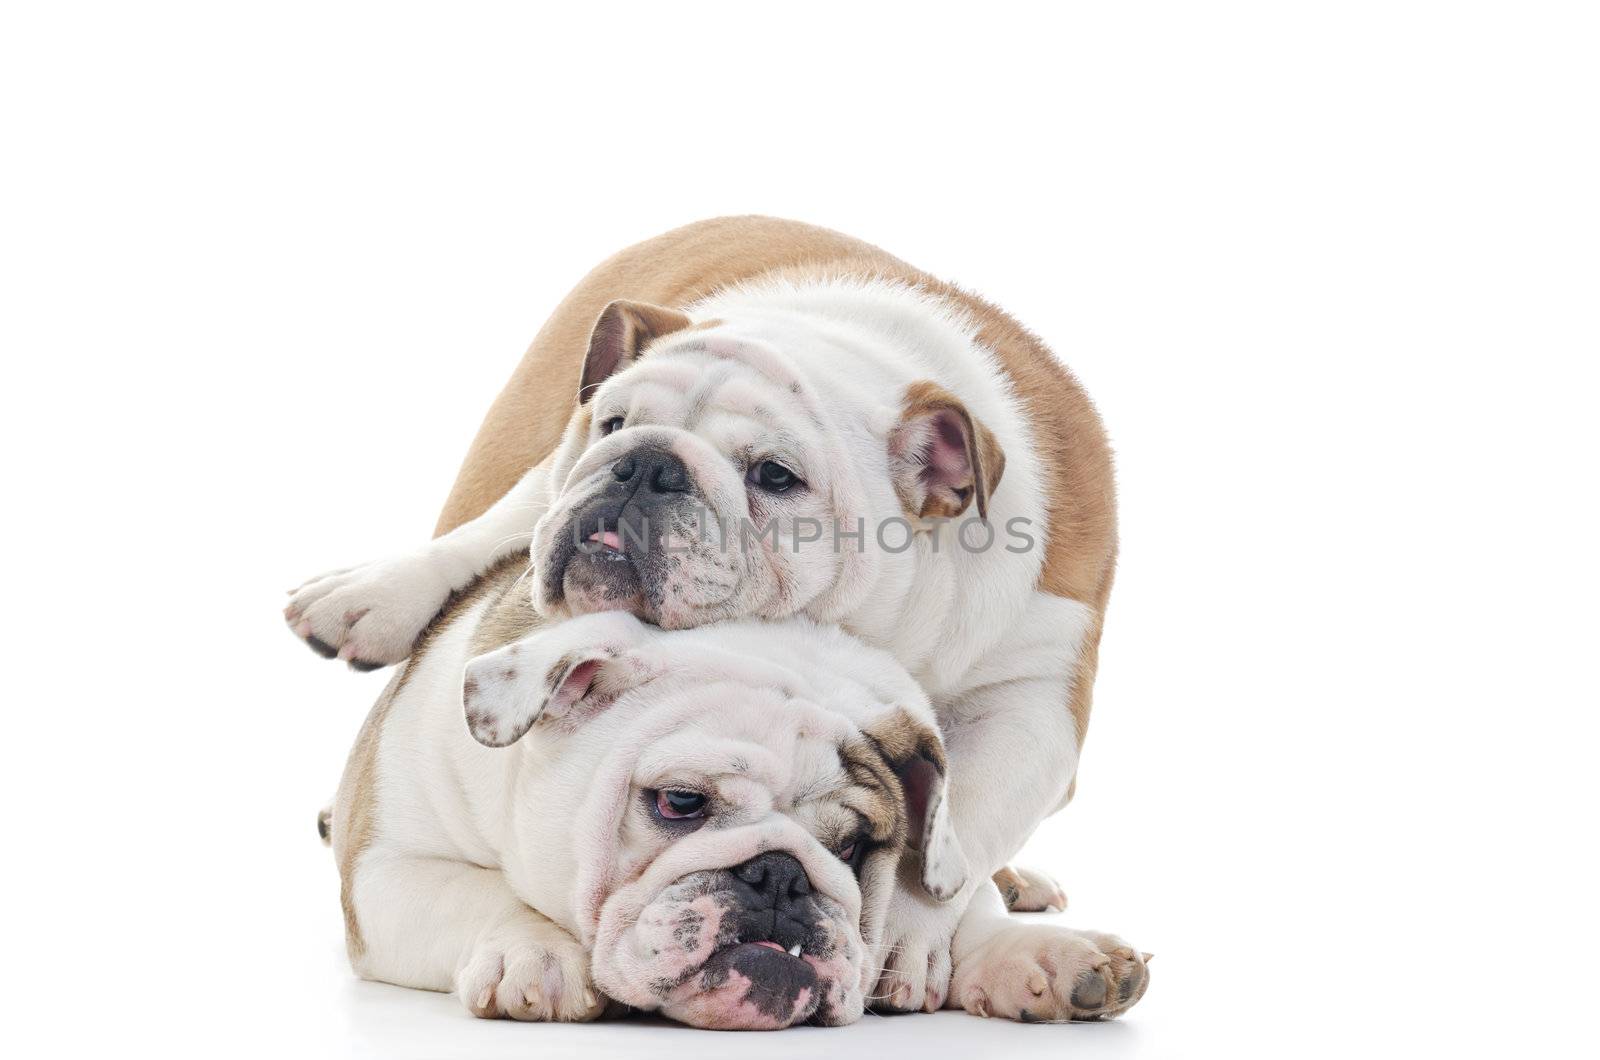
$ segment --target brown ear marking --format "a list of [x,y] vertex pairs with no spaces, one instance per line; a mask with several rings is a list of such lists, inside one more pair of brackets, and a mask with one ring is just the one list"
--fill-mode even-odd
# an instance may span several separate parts
[[908,844],[915,849],[922,849],[935,787],[941,785],[946,773],[946,761],[941,740],[928,726],[917,721],[905,709],[899,709],[863,730],[863,736],[894,776],[905,806]]
[[857,809],[865,816],[869,836],[874,842],[900,846],[906,842],[906,824],[903,811],[904,799],[902,787],[880,746],[869,736],[863,734],[860,738],[852,739],[839,747],[838,752],[847,777],[858,790],[861,797]]
[[895,711],[866,728],[839,748],[840,760],[851,783],[859,789],[857,808],[867,820],[869,836],[875,843],[920,848],[924,838],[929,787],[942,779],[944,764],[943,750],[936,736],[902,709]]
[[898,773],[912,759],[920,757],[929,761],[941,777],[946,772],[946,762],[941,741],[928,726],[915,720],[907,710],[901,708],[874,723],[863,732],[889,766]]
[[588,352],[583,365],[578,393],[578,404],[586,404],[596,388],[614,373],[628,366],[637,358],[645,344],[664,335],[692,326],[692,320],[679,310],[642,302],[616,300],[608,304],[600,314],[591,332]]
[[920,380],[906,387],[899,424],[891,438],[891,454],[901,471],[896,476],[896,490],[908,514],[918,518],[954,518],[964,512],[975,500],[980,517],[987,518],[989,498],[1001,480],[1005,464],[1004,452],[991,431],[974,417],[957,396],[931,380]]

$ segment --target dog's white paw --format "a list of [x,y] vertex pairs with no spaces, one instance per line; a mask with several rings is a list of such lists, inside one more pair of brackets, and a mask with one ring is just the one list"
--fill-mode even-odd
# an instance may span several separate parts
[[476,947],[456,974],[456,992],[470,1012],[481,1018],[509,1018],[518,1020],[581,1022],[596,1019],[604,1010],[607,1000],[595,988],[591,979],[588,956],[577,942],[569,938],[555,941],[531,937],[512,940],[501,939],[487,940]]
[[295,589],[283,614],[291,629],[323,657],[343,659],[356,670],[370,670],[400,662],[410,654],[416,640],[449,599],[452,588],[448,574],[433,553],[423,550],[401,556],[323,575]]
[[902,887],[898,888],[891,899],[885,929],[886,957],[873,994],[871,1008],[881,1012],[938,1011],[949,996],[951,977],[951,943],[961,918],[962,903],[936,904]]
[[1008,910],[1018,912],[1064,911],[1067,906],[1067,896],[1058,884],[1048,876],[1033,870],[1008,865],[994,874],[993,881],[997,887]]
[[1004,926],[957,965],[952,984],[952,999],[971,1014],[1034,1022],[1110,1019],[1122,1014],[1142,997],[1149,981],[1148,954],[1141,954],[1117,937],[1046,924],[1017,924]]

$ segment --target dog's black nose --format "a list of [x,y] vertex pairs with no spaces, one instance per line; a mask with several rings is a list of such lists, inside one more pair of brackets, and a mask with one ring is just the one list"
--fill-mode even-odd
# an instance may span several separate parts
[[762,854],[736,867],[732,871],[737,878],[747,884],[771,906],[780,907],[809,895],[811,890],[805,869],[795,857],[789,853],[773,851]]
[[680,493],[689,491],[689,475],[686,467],[681,460],[671,453],[661,449],[646,449],[635,451],[617,461],[612,467],[612,473],[619,482],[628,483],[637,480],[655,493]]

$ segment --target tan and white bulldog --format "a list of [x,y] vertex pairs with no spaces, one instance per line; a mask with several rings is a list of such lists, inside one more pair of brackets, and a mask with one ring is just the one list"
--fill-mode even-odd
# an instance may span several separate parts
[[[803,616],[842,627],[896,657],[933,700],[949,755],[952,821],[972,871],[962,892],[947,900],[903,886],[892,897],[884,929],[890,959],[874,994],[883,1009],[936,1009],[949,997],[955,931],[975,894],[985,906],[999,901],[990,881],[1043,819],[1070,799],[1089,712],[1101,626],[1116,557],[1115,510],[1110,454],[1099,419],[1077,382],[1038,340],[1000,310],[871,246],[827,230],[766,218],[728,218],[691,225],[628,249],[593,271],[557,309],[485,421],[432,542],[409,554],[318,578],[294,593],[285,616],[314,649],[364,668],[399,662],[446,601],[504,555],[530,551],[529,595],[546,618],[622,609],[669,630],[734,618]],[[1037,946],[1049,982],[1077,973],[1083,937],[1062,930]]]
[[[833,1026],[857,1020],[887,954],[882,925],[906,850],[917,852],[918,886],[951,895],[963,886],[967,864],[949,825],[943,752],[930,703],[901,666],[839,630],[796,617],[773,624],[749,619],[677,633],[661,631],[624,612],[601,612],[545,626],[515,587],[519,567],[504,563],[454,606],[380,697],[351,755],[331,817],[351,961],[365,977],[456,993],[476,1016],[581,1021],[602,1014],[608,998],[705,1028],[778,1029],[801,1021]],[[1086,958],[1099,948],[1085,936],[1076,992],[1081,1015],[1115,1014],[1143,988],[1144,970],[1135,957],[1101,968]],[[1028,998],[1026,938],[1001,946],[1024,962],[982,961],[972,974],[982,996]],[[994,924],[974,929],[1004,934],[1004,912]],[[1054,1011],[1034,1001],[1040,1019]]]

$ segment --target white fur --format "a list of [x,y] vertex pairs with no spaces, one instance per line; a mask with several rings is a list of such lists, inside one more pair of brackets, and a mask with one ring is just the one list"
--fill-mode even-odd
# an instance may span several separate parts
[[[764,342],[778,350],[804,350],[806,379],[840,423],[870,425],[870,433],[851,446],[863,466],[881,463],[884,439],[899,413],[900,396],[913,381],[932,380],[960,397],[974,417],[988,426],[1006,455],[1005,474],[989,502],[989,521],[1002,530],[1012,518],[1027,519],[1040,544],[1024,556],[1006,552],[1000,544],[981,554],[953,547],[954,526],[946,526],[939,555],[925,538],[902,558],[884,557],[890,592],[875,592],[841,618],[844,625],[871,643],[889,649],[935,697],[965,687],[964,672],[1008,634],[1030,597],[1042,566],[1046,503],[1029,425],[990,351],[976,342],[974,324],[949,304],[894,282],[840,280],[802,286],[770,281],[721,293],[695,307],[692,316],[729,321],[725,331]],[[879,509],[878,516],[895,514],[895,508]]]
[[[1000,538],[981,554],[954,547],[952,526],[919,534],[912,549],[894,555],[872,546],[859,554],[833,555],[830,541],[794,556],[780,554],[744,573],[744,613],[772,614],[774,585],[816,586],[802,610],[820,621],[835,622],[895,656],[931,696],[948,738],[953,824],[973,869],[968,887],[954,903],[924,907],[926,897],[902,892],[890,913],[889,938],[905,948],[947,951],[962,910],[977,884],[1008,861],[1042,818],[1063,804],[1078,761],[1076,733],[1068,705],[1079,653],[1094,616],[1085,605],[1036,590],[1048,534],[1044,488],[1028,416],[969,320],[950,304],[894,282],[842,280],[801,285],[764,282],[723,292],[694,307],[691,316],[723,325],[665,336],[635,368],[609,379],[594,396],[598,422],[609,395],[626,394],[631,410],[670,427],[691,457],[704,451],[710,477],[719,447],[799,436],[821,479],[837,487],[831,503],[865,515],[868,526],[901,513],[888,476],[887,440],[909,383],[930,379],[952,393],[992,432],[1006,456],[1005,474],[989,499],[989,520]],[[630,430],[602,439],[569,433],[561,447],[485,515],[402,561],[337,576],[335,592],[318,597],[316,584],[290,603],[291,622],[335,646],[378,613],[395,626],[438,609],[445,595],[503,554],[527,545],[536,520],[546,538],[567,500],[598,479]],[[714,369],[749,387],[737,411],[688,437],[680,427],[693,385]],[[1020,518],[1036,545],[1023,555],[1004,550],[1006,528]],[[712,491],[731,512],[744,502],[737,476]],[[387,604],[396,583],[420,594],[410,608]],[[789,372],[804,380],[803,394],[790,399],[776,382]],[[392,661],[403,637],[389,634],[373,661]],[[944,984],[929,982],[923,1004],[943,999]],[[353,627],[340,621],[369,608]]]
[[[659,894],[693,872],[735,866],[766,850],[784,850],[802,861],[814,891],[832,904],[857,964],[838,1018],[857,1017],[877,974],[881,933],[860,937],[860,924],[881,924],[891,885],[884,880],[869,911],[855,877],[824,842],[844,836],[859,820],[834,798],[848,789],[838,750],[875,721],[902,710],[932,734],[937,723],[925,696],[893,660],[836,630],[798,619],[776,624],[749,621],[668,634],[621,613],[598,613],[564,622],[469,663],[471,635],[486,606],[480,602],[458,612],[410,667],[378,730],[371,839],[353,867],[353,894],[362,945],[355,964],[362,975],[411,986],[457,990],[472,1012],[526,1018],[589,1018],[600,1010],[588,970],[605,993],[641,1008],[659,1004],[628,971],[635,921]],[[552,666],[564,673],[573,651],[616,667],[596,679],[607,694],[564,704],[513,746],[489,749],[470,737],[462,713],[463,671],[474,684],[468,702],[539,710]],[[675,837],[650,824],[639,794],[663,786],[716,792],[716,825]],[[962,852],[942,820],[926,829],[937,866],[964,879]],[[340,794],[341,812],[351,813],[361,772],[351,771]],[[352,841],[336,821],[336,848]]]

